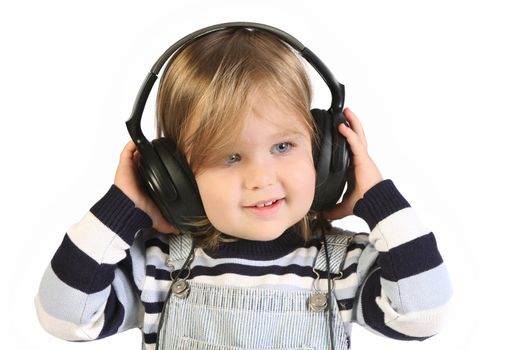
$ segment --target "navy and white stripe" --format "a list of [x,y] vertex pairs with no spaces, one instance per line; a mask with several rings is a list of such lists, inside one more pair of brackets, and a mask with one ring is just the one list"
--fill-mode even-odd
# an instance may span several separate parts
[[390,180],[386,180],[369,190],[357,204],[354,210],[356,214],[365,218],[371,229],[370,240],[370,248],[378,251],[377,268],[368,278],[362,288],[358,313],[358,321],[368,327],[386,336],[398,339],[409,340],[414,339],[423,340],[440,330],[445,309],[452,292],[448,274],[438,249],[434,234],[423,226],[406,200],[399,194]]
[[[151,220],[141,211],[116,187],[112,186],[106,195],[76,224],[71,226],[43,276],[35,303],[40,322],[47,331],[61,338],[78,341],[98,339],[135,327],[141,327],[145,349],[153,349],[156,341],[159,318],[171,284],[170,269],[166,264],[169,253],[169,237],[151,230]],[[355,234],[353,239],[348,249],[340,279],[335,280],[334,289],[340,313],[350,338],[351,323],[356,322],[377,333],[393,338],[407,340],[423,340],[439,332],[451,293],[450,282],[433,234],[422,226],[409,204],[401,195],[390,180],[385,180],[369,190],[354,208],[355,214],[366,220],[372,232]],[[293,237],[293,232],[287,232],[272,242],[258,242],[243,241],[224,244],[214,254],[197,247],[191,269],[190,279],[205,284],[292,290],[297,291],[311,290],[316,276],[312,269],[313,262],[321,246],[319,241],[312,241],[301,247]],[[320,287],[326,289],[326,280],[321,279]],[[333,228],[336,232],[345,234],[343,230]]]

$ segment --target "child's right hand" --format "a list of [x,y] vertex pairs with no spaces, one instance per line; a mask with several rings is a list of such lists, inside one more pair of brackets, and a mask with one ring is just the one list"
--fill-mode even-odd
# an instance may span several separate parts
[[115,175],[114,184],[129,198],[134,202],[135,206],[145,212],[151,219],[153,223],[153,228],[162,233],[178,233],[178,229],[171,225],[163,216],[158,208],[150,197],[143,192],[138,179],[136,161],[140,156],[133,141],[129,141],[125,146],[120,156],[120,160]]

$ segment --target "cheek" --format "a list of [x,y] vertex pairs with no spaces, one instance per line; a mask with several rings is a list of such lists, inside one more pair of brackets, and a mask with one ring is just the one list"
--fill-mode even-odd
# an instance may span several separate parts
[[315,192],[316,180],[316,173],[315,169],[312,164],[312,166],[308,168],[305,172],[306,175],[304,176],[305,180],[304,178],[305,183],[304,183],[306,195],[313,200]]
[[203,205],[207,215],[213,212],[214,206],[217,202],[217,199],[221,197],[216,192],[216,187],[213,180],[213,176],[210,176],[207,174],[196,177],[197,184]]
[[297,162],[293,167],[295,171],[287,172],[294,177],[290,179],[290,183],[298,188],[303,194],[307,198],[311,197],[313,199],[314,191],[315,193],[316,174],[313,162],[311,156],[306,156]]
[[232,200],[231,186],[227,183],[228,179],[221,178],[218,174],[214,174],[211,172],[206,172],[196,177],[196,181],[206,214],[211,221],[216,220],[217,217],[222,217],[224,214],[223,210],[226,204]]

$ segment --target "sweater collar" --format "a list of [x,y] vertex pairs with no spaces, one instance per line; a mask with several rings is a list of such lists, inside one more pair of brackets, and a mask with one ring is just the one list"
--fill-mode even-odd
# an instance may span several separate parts
[[288,254],[299,247],[304,246],[304,241],[293,228],[288,228],[282,235],[275,239],[270,241],[260,241],[241,239],[231,242],[220,242],[218,248],[213,250],[204,249],[204,252],[212,258],[236,258],[254,260],[275,260]]

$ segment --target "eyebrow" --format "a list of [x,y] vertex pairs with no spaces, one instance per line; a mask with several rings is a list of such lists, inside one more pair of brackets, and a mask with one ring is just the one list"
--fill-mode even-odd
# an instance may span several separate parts
[[270,135],[270,137],[276,139],[276,138],[293,137],[307,137],[308,135],[304,133],[294,129],[295,130],[287,130],[283,131]]

